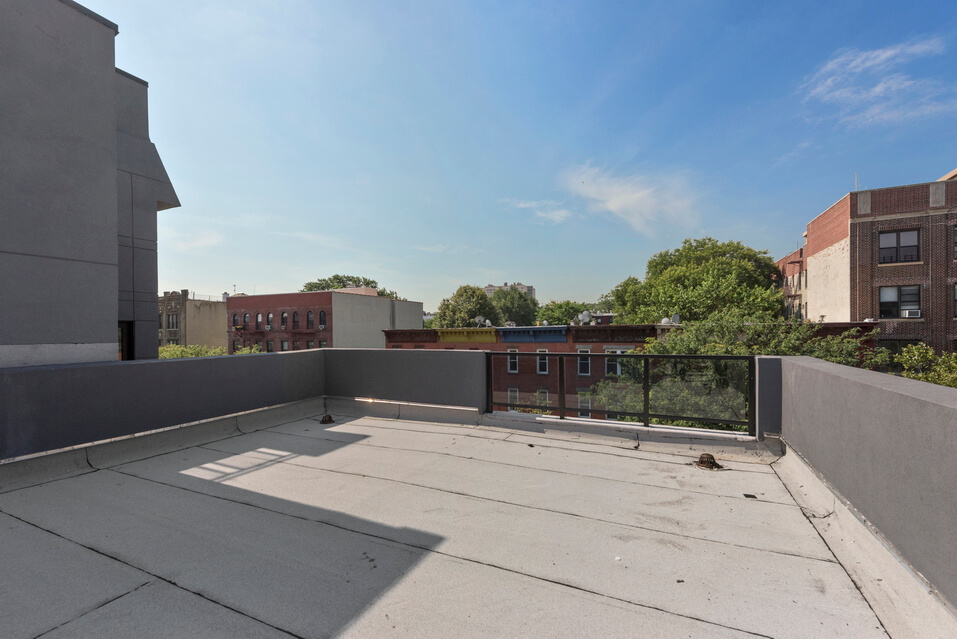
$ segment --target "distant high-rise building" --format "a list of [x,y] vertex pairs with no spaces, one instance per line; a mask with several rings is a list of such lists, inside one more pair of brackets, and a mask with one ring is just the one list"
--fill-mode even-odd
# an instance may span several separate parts
[[517,282],[510,284],[506,282],[501,286],[497,286],[490,284],[484,287],[484,291],[490,296],[497,290],[502,289],[515,288],[533,299],[536,299],[535,290],[533,286],[525,285],[520,282]]

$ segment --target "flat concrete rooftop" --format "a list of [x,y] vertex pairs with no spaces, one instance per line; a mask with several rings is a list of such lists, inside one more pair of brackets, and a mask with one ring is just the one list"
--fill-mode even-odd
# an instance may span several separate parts
[[[320,413],[259,430],[204,436],[203,442],[190,441],[189,427],[163,435],[165,450],[140,437],[108,448],[0,465],[0,633],[4,637],[788,637],[957,637],[953,616],[797,459],[725,437],[636,442],[632,434],[554,429],[541,422],[486,421],[478,426],[333,414],[335,424],[320,425]],[[702,452],[713,451],[725,470],[707,471],[690,464]]]

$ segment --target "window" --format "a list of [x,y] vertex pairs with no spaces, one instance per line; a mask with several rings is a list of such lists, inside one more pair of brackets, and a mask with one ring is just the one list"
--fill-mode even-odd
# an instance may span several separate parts
[[401,349],[404,347],[400,344],[391,344],[390,347],[392,349]]
[[262,330],[262,320],[263,318],[261,313],[257,313],[256,316],[256,329],[257,331]]
[[919,261],[919,231],[915,230],[904,231],[884,232],[879,233],[879,263],[884,264],[889,263],[912,262]]
[[312,311],[308,311],[307,314],[307,329],[315,329],[314,314]]
[[270,340],[266,341],[266,352],[274,352],[274,342],[273,340]]
[[163,329],[163,314],[159,312],[158,317],[158,323],[159,329]]
[[549,394],[547,388],[539,388],[536,392],[534,398],[534,404],[539,407],[546,408],[549,406]]
[[[539,355],[537,358],[537,374],[548,374],[548,359],[547,355]],[[537,352],[540,353],[547,353],[547,349],[538,349]]]
[[292,328],[295,329],[299,329],[300,327],[300,320],[299,313],[298,311],[294,311],[292,319]]
[[240,325],[239,320],[239,315],[234,313],[232,317],[232,327],[236,327]]
[[281,321],[282,329],[285,330],[285,328],[288,323],[288,313],[284,312],[281,315]]
[[266,330],[271,330],[273,322],[273,313],[269,312],[266,317],[266,325],[270,328]]
[[519,392],[517,388],[508,388],[508,394],[507,401],[509,405],[509,410],[513,410],[511,406],[519,403]]
[[313,349],[314,347],[314,341],[310,341],[312,340],[306,342],[306,348],[309,349]]
[[169,339],[171,340],[167,340],[167,345],[179,345],[179,340],[177,339]]
[[578,402],[578,416],[581,417],[590,418],[591,400],[591,396],[589,393],[588,389],[579,388],[577,392]]
[[319,348],[324,348],[327,346],[327,342],[325,341],[320,341],[319,344]]
[[954,317],[957,318],[957,284],[955,284],[954,289]]
[[296,351],[300,350],[300,342],[298,341],[293,341],[293,350],[297,350]]
[[179,330],[179,314],[167,314],[167,330]]
[[901,286],[899,287],[880,287],[879,295],[880,319],[907,317],[920,317],[920,286]]
[[280,342],[281,346],[281,351],[288,351],[289,349],[289,343],[287,340],[283,340]]
[[518,356],[511,353],[516,353],[519,351],[516,349],[508,349],[508,353],[510,353],[507,357],[507,373],[514,374],[518,373]]
[[[580,357],[578,359],[578,376],[588,376],[591,374],[590,369],[590,363],[591,361],[590,356]],[[578,354],[590,354],[590,349],[585,348],[578,349]]]
[[238,341],[233,341],[232,344],[232,349],[233,353],[234,353],[239,350],[240,350],[240,345]]
[[243,317],[243,325],[244,329],[247,328],[250,320],[250,315],[246,312]]
[[319,313],[319,325],[324,327],[326,324],[326,313],[323,309]]

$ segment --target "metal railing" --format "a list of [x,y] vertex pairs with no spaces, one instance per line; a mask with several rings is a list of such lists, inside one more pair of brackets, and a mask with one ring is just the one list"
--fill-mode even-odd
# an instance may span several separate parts
[[561,420],[569,416],[639,422],[647,427],[652,422],[745,431],[756,435],[756,378],[754,356],[664,355],[608,353],[487,352],[487,399],[490,410],[503,410],[557,415]]

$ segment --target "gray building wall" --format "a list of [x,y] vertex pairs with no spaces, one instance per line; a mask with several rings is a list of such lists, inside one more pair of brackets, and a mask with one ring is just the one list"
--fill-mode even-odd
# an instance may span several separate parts
[[329,345],[336,348],[385,348],[384,329],[405,328],[421,328],[423,307],[422,302],[397,301],[384,297],[332,292],[333,320],[333,343]]
[[[114,64],[115,24],[67,0],[4,0],[0,5],[0,65],[4,70],[0,89],[0,218],[3,228],[0,243],[0,366],[113,360],[117,358],[117,322],[150,322],[142,353],[155,356],[155,216],[157,199],[177,204],[164,172],[158,178],[155,169],[144,165],[121,137],[142,140],[145,121],[145,86],[117,73]],[[151,290],[148,317],[136,305],[136,293]],[[140,174],[150,181],[165,181],[168,188],[160,193],[138,184]],[[128,209],[130,222],[116,213]],[[134,210],[142,212],[136,230]]]
[[117,114],[116,129],[116,160],[118,275],[118,320],[132,327],[132,359],[151,359],[158,357],[156,336],[157,260],[157,211],[180,205],[158,153],[149,138],[147,83],[129,74],[117,69],[114,77]]
[[957,546],[957,510],[952,503],[957,480],[957,390],[949,388],[804,357],[781,357],[782,435],[788,446],[799,453],[825,480],[889,540],[901,555],[952,603],[957,603],[957,563],[953,560]]

